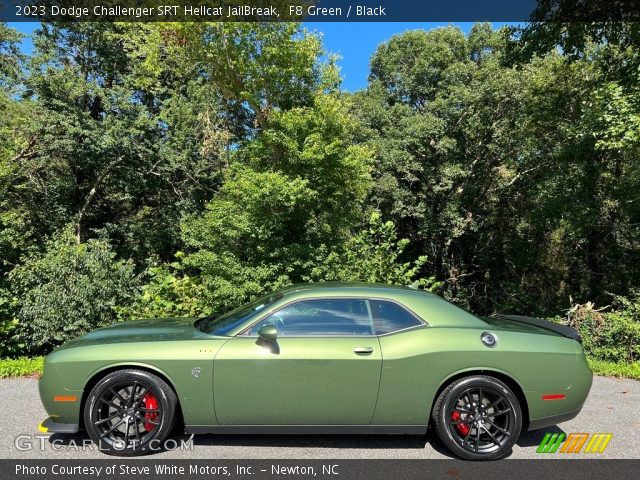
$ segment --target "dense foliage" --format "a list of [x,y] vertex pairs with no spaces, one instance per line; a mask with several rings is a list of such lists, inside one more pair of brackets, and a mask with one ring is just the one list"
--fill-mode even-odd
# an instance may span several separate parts
[[294,24],[49,24],[36,31],[32,56],[20,54],[18,33],[0,23],[0,355],[43,352],[89,328],[135,317],[215,314],[282,285],[305,281],[362,281],[404,284],[432,290],[480,314],[504,312],[563,318],[581,328],[589,354],[601,361],[637,361],[639,315],[634,289],[640,284],[640,59],[637,29],[633,25],[538,25],[497,29],[478,23],[467,36],[456,27],[409,31],[392,37],[373,53],[368,88],[353,94],[342,92],[336,58],[323,50],[321,37]]
[[17,338],[27,352],[48,350],[74,337],[93,329],[111,324],[116,319],[114,307],[129,302],[136,285],[132,262],[117,259],[106,242],[92,239],[82,244],[76,244],[67,231],[46,245],[44,254],[35,254],[13,270],[9,277],[15,295],[19,298],[17,314],[21,323]]
[[44,366],[44,357],[40,356],[41,357],[31,357],[5,358],[0,359],[0,378],[26,377],[27,376],[39,378],[38,377],[42,374]]
[[570,306],[572,299],[605,304],[613,293],[626,295],[638,283],[640,262],[638,238],[640,207],[636,193],[640,185],[640,163],[638,159],[638,68],[621,78],[611,78],[610,64],[628,62],[637,52],[588,43],[577,60],[553,51],[517,63],[509,55],[512,41],[505,31],[492,32],[485,24],[474,27],[467,39],[457,28],[407,32],[382,45],[373,57],[371,80],[368,90],[358,94],[359,115],[364,124],[362,135],[376,145],[378,154],[372,200],[388,218],[395,219],[400,235],[411,240],[409,253],[428,255],[427,266],[444,284],[444,294],[479,312],[510,310],[542,315]]
[[640,299],[637,292],[629,299],[620,297],[615,299],[612,310],[604,312],[600,309],[595,308],[591,301],[583,305],[575,305],[568,312],[565,319],[556,319],[577,329],[581,333],[583,347],[589,356],[602,361],[632,363],[640,361]]

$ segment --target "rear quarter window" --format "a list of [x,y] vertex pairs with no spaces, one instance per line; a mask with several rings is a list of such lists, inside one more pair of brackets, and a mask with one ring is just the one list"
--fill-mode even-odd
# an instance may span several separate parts
[[406,309],[397,303],[383,300],[371,300],[370,305],[373,321],[375,331],[377,335],[381,335],[417,326],[423,323]]

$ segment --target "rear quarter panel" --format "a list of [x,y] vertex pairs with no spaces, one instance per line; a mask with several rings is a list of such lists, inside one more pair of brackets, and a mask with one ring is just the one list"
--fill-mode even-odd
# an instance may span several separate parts
[[[464,372],[482,371],[503,373],[516,381],[528,399],[543,391],[564,391],[571,387],[576,359],[575,342],[563,337],[515,332],[495,332],[499,338],[498,344],[493,348],[486,347],[479,341],[483,328],[425,327],[380,337],[383,361],[377,406],[372,423],[377,425],[404,424],[424,425],[428,422],[432,404],[439,389],[450,378]],[[529,414],[535,416],[545,416],[529,408]],[[542,408],[536,404],[534,408]]]

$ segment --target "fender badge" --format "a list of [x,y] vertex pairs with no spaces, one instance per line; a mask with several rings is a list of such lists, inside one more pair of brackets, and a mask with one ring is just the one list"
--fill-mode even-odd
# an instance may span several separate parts
[[191,370],[191,374],[196,378],[200,378],[199,377],[201,373],[201,369],[200,367],[196,367]]

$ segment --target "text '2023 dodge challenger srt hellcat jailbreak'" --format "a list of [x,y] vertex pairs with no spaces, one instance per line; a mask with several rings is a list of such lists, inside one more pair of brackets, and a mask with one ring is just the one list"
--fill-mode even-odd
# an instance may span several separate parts
[[402,287],[361,284],[319,284],[294,285],[218,317],[195,319],[165,319],[129,321],[102,328],[68,342],[48,356],[39,386],[41,399],[50,417],[41,424],[42,431],[73,433],[83,428],[105,453],[131,456],[151,451],[167,438],[178,420],[188,433],[424,434],[430,424],[453,454],[466,459],[495,459],[507,455],[523,429],[538,429],[574,418],[582,408],[593,378],[575,329],[529,317],[478,318],[433,294]]

